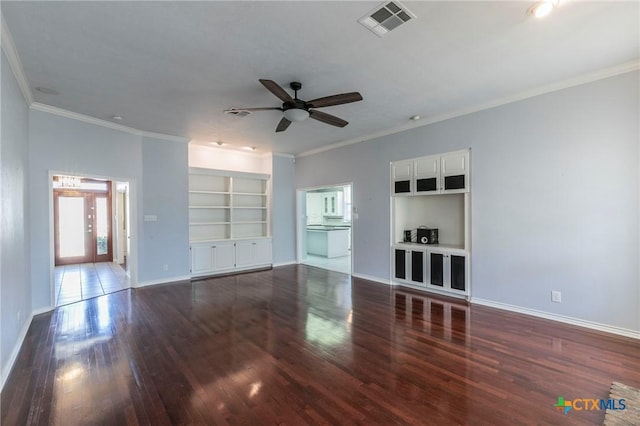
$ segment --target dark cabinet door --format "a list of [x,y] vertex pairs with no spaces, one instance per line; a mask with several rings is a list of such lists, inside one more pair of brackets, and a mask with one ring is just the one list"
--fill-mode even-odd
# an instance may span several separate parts
[[451,288],[456,290],[465,291],[466,287],[465,272],[466,264],[464,256],[452,255],[450,257]]
[[404,249],[395,249],[395,278],[402,279],[406,279],[406,254]]
[[420,283],[424,283],[424,252],[418,251],[412,251],[411,256],[411,280]]
[[440,253],[431,253],[429,258],[430,262],[430,283],[431,285],[443,287],[444,285],[444,255]]
[[405,193],[409,193],[411,192],[411,188],[410,181],[408,180],[404,180],[402,181],[396,181],[394,184],[394,193],[397,194]]

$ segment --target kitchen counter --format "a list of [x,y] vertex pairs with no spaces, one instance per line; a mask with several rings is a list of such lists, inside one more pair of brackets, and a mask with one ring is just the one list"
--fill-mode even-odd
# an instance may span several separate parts
[[345,256],[349,255],[349,239],[350,227],[316,226],[307,226],[307,253],[331,258]]

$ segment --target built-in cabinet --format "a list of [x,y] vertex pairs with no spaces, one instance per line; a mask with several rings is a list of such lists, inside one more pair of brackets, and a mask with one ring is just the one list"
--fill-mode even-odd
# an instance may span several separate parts
[[328,192],[326,193],[322,193],[322,206],[323,216],[334,217],[342,217],[344,214],[344,196],[343,192]]
[[[469,298],[470,292],[470,215],[469,203],[470,199],[469,168],[470,150],[463,150],[448,153],[392,162],[390,172],[392,203],[392,229],[393,243],[391,249],[392,283],[452,296]],[[405,231],[410,231],[413,235],[418,227],[439,228],[439,244],[418,244],[415,238],[410,242],[405,242]]]
[[469,192],[469,150],[463,150],[440,155],[429,156],[395,162],[391,163],[391,194],[396,195],[426,195],[460,193]]
[[191,276],[201,276],[270,266],[272,262],[269,228],[269,176],[264,174],[244,173],[198,168],[189,168],[189,233],[191,253]]

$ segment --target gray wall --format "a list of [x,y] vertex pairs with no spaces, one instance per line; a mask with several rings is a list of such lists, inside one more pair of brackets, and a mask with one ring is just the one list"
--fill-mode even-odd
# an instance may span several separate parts
[[[188,228],[188,144],[144,137],[142,141],[142,201],[143,210],[139,215],[156,215],[158,220],[154,222],[143,222],[142,226],[144,238],[139,242],[138,251],[141,260],[140,281],[149,281],[162,280],[168,276],[186,276],[190,275]],[[166,265],[167,271],[163,271]]]
[[[50,251],[49,171],[114,178],[132,181],[132,193],[137,195],[137,235],[132,235],[132,251],[136,251],[138,256],[138,282],[166,279],[188,275],[187,180],[187,148],[185,143],[152,139],[31,109],[29,118],[30,138],[31,265],[33,309],[51,306],[50,271],[51,256]],[[158,215],[159,222],[142,222],[143,212]],[[158,152],[151,149],[157,143]],[[168,265],[168,271],[163,270],[164,263]],[[160,184],[168,184],[164,190]]]
[[295,180],[295,168],[294,159],[290,157],[274,154],[272,158],[272,193],[273,259],[275,265],[294,262],[296,261],[296,256],[295,249],[296,245],[295,228],[295,191],[293,187]]
[[[639,246],[639,72],[633,72],[376,139],[296,159],[296,187],[301,188],[324,184],[353,181],[354,207],[358,208],[360,218],[354,221],[354,272],[389,280],[390,217],[389,162],[471,147],[472,297],[633,330],[640,331]],[[562,290],[563,300],[560,304],[550,302],[550,290]]]
[[29,268],[28,177],[28,109],[3,51],[2,50],[0,71],[1,77],[0,162],[1,166],[0,187],[1,210],[0,231],[1,244],[0,255],[0,383],[4,383],[8,373],[9,359],[31,314],[31,290]]

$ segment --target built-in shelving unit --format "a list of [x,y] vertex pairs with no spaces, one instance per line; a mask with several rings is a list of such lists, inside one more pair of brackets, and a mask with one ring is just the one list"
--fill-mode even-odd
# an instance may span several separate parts
[[[270,216],[269,205],[269,175],[198,168],[189,168],[189,234],[191,245],[192,275],[204,275],[269,265],[271,264]],[[229,252],[223,256],[220,252],[223,248]]]
[[[392,281],[395,284],[461,298],[469,298],[470,294],[470,150],[462,150],[449,153],[399,161],[391,163],[390,176],[392,212],[391,229],[392,245],[391,249]],[[418,228],[438,228],[438,244],[421,244],[416,237]],[[406,230],[411,231],[411,241],[406,241],[405,234]]]

